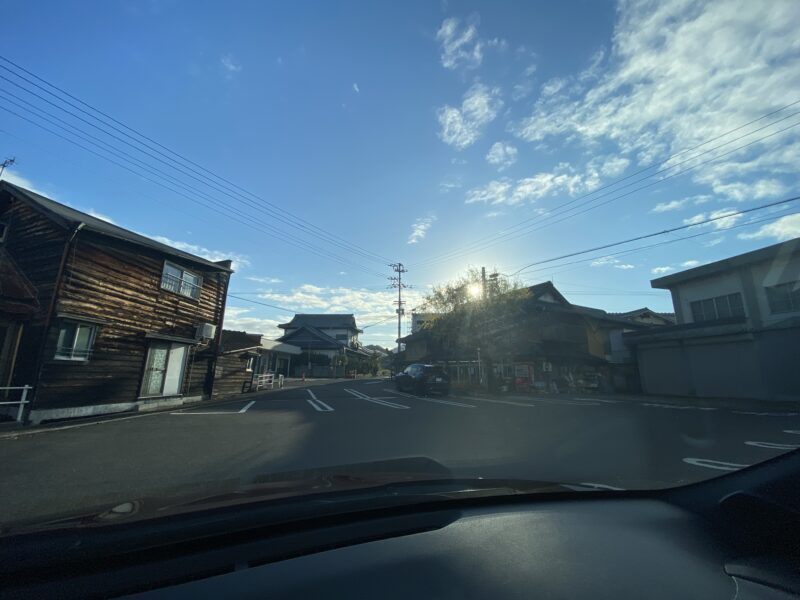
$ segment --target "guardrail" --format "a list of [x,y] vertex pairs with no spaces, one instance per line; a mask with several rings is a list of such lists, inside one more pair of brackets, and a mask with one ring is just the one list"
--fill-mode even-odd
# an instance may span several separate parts
[[0,405],[19,405],[16,420],[21,423],[25,405],[29,403],[27,399],[27,392],[33,388],[32,386],[24,385],[26,386],[6,387],[0,387],[0,391],[17,390],[22,390],[21,399],[18,401],[12,401],[0,402]]

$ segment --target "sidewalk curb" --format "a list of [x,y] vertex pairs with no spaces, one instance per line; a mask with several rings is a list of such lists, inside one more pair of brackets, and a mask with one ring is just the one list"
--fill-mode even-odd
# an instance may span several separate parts
[[68,429],[97,425],[108,422],[120,421],[200,407],[210,407],[248,400],[258,400],[275,393],[293,389],[298,389],[351,381],[365,381],[346,378],[322,379],[309,380],[280,388],[260,390],[256,392],[251,392],[227,395],[209,400],[202,400],[175,406],[170,406],[149,410],[123,412],[92,417],[59,420],[36,426],[24,426],[14,422],[0,425],[0,439],[14,439],[18,437]]

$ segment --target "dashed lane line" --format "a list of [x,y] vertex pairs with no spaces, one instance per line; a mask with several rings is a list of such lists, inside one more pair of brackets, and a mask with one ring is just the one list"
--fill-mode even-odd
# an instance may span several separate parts
[[517,406],[529,408],[537,408],[537,405],[528,403],[517,402],[508,400],[491,399],[480,397],[462,398],[464,397],[452,396],[460,400],[464,400],[484,402]]
[[344,392],[345,391],[357,398],[388,407],[398,409],[408,409],[411,407],[397,403],[389,402],[389,401],[377,398],[372,398],[362,393],[352,389],[345,388]]
[[474,405],[446,400],[422,397],[388,389],[384,389],[384,391],[397,394],[401,396],[425,401],[433,403],[462,407],[471,408],[475,408]]

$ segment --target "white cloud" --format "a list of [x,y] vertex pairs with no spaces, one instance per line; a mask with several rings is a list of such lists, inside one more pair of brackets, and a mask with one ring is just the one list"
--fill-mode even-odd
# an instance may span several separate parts
[[675,200],[667,202],[663,202],[656,205],[650,212],[658,212],[656,213],[678,210],[684,207],[688,201],[686,198],[682,200]]
[[491,181],[484,186],[472,189],[467,192],[465,203],[471,203],[482,202],[492,204],[503,204],[514,205],[526,202],[533,202],[541,198],[562,193],[574,195],[595,189],[599,184],[599,178],[596,170],[589,167],[585,173],[579,173],[567,163],[560,163],[550,172],[542,172],[529,177],[519,179],[514,182],[506,178]]
[[412,230],[407,241],[408,244],[417,244],[426,237],[428,231],[436,220],[436,216],[432,215],[428,215],[430,216],[417,218],[415,222],[412,225]]
[[601,174],[607,177],[615,177],[623,173],[630,163],[629,159],[624,157],[616,156],[608,159],[603,163],[600,169]]
[[466,91],[460,109],[447,105],[438,109],[437,116],[441,128],[439,136],[445,143],[461,150],[473,144],[482,134],[485,127],[495,119],[503,105],[499,88],[491,88],[477,82]]
[[340,270],[339,275],[347,275],[347,272],[343,271],[341,271]]
[[248,280],[259,283],[268,284],[282,283],[283,280],[278,278],[272,277],[250,276],[244,278]]
[[232,54],[226,54],[220,57],[220,63],[222,67],[229,77],[234,74],[242,71],[242,65],[236,61]]
[[87,212],[89,215],[102,220],[113,224],[117,224],[111,217],[102,213],[96,211],[90,208]]
[[651,269],[651,273],[654,274],[664,274],[670,272],[674,270],[674,268],[670,266],[660,266]]
[[496,166],[500,172],[515,163],[517,159],[518,149],[511,144],[502,142],[495,142],[491,147],[485,158],[489,164]]
[[440,193],[449,193],[449,192],[462,187],[462,184],[460,180],[455,178],[448,178],[440,182],[438,187]]
[[692,259],[691,260],[687,260],[683,262],[682,262],[680,266],[684,268],[691,268],[699,265],[700,261]]
[[758,239],[771,238],[777,241],[783,241],[795,238],[800,236],[800,214],[795,214],[782,217],[774,222],[763,225],[757,231],[750,233],[741,233],[738,237],[742,239]]
[[209,249],[205,247],[186,242],[174,240],[163,236],[156,236],[141,234],[154,240],[172,247],[201,257],[211,261],[232,260],[232,268],[236,271],[251,264],[248,257],[234,252]]
[[704,244],[705,247],[713,247],[720,244],[725,240],[724,236],[717,236],[706,242]]
[[352,86],[352,87],[355,93],[360,93],[360,89],[357,83],[353,83]]
[[[704,2],[693,0],[628,0],[620,3],[607,62],[600,54],[583,73],[548,81],[527,117],[511,125],[513,133],[525,140],[561,146],[572,143],[591,149],[601,144],[635,156],[640,164],[656,164],[672,154],[719,136],[737,125],[754,120],[765,113],[795,101],[800,84],[800,4],[796,0]],[[773,197],[784,194],[790,179],[796,180],[796,166],[800,157],[800,130],[794,129],[737,151],[687,175],[720,196],[733,201]],[[756,135],[725,147],[724,152],[755,139]],[[716,143],[731,141],[741,131]],[[782,123],[758,137],[787,125]],[[675,160],[684,160],[692,155],[682,155]]]
[[443,21],[436,37],[441,45],[441,63],[444,68],[455,69],[462,66],[469,69],[479,67],[483,58],[483,43],[478,37],[477,27],[476,23],[464,24],[458,18],[452,17]]
[[[735,213],[739,212],[731,208],[726,208],[707,213],[700,213],[688,218],[682,220],[685,225],[698,225],[702,223],[701,227],[711,227],[718,230],[726,229],[736,224],[744,215]],[[716,220],[706,223],[702,222],[715,218]]]
[[625,270],[635,269],[635,265],[628,263],[622,263],[624,264],[620,264],[614,265],[614,268]]
[[489,218],[495,218],[504,214],[504,212],[502,211],[490,211],[486,213],[485,213],[484,217]]
[[592,261],[590,264],[591,267],[598,267],[616,264],[616,263],[620,263],[618,259],[609,256],[601,257]]
[[[228,304],[226,307],[224,321],[224,327],[231,330],[246,331],[250,333],[259,333],[273,339],[277,338],[283,335],[283,331],[276,326],[284,322],[289,319],[264,318],[251,314],[255,311],[261,309],[239,307]],[[237,302],[234,298],[231,302]]]
[[700,213],[691,217],[683,219],[683,225],[696,225],[706,220],[707,218],[706,213]]

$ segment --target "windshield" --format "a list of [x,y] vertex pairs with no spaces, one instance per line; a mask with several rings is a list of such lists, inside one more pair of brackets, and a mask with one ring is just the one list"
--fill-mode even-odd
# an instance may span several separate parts
[[5,6],[0,68],[0,531],[18,530],[65,518],[118,520],[228,503],[390,490],[394,500],[442,485],[495,493],[661,489],[709,479],[760,463],[800,447],[800,189],[797,175],[800,153],[800,2],[759,2],[354,2],[232,3],[121,0],[72,4],[28,2]]

